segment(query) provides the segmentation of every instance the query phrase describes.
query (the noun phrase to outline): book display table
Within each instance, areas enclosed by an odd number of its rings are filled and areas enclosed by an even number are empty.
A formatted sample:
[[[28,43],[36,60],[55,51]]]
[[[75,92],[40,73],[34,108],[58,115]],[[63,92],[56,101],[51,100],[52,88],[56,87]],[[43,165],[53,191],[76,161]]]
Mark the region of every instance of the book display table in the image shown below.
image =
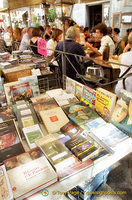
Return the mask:
[[[42,191],[26,199],[31,200],[38,200],[36,199],[43,200],[43,199],[50,200],[63,200],[68,199],[64,196],[64,192],[66,192],[72,188],[79,184],[85,180],[89,179],[93,177],[100,172],[105,169],[111,166],[127,155],[132,152],[132,140],[131,138],[127,138],[129,139],[124,140],[120,145],[113,155],[108,156],[104,159],[94,164],[81,172],[77,173],[77,174],[70,177],[64,180],[65,181],[58,182],[55,184],[47,188],[48,192],[49,192],[47,196],[43,196]]]

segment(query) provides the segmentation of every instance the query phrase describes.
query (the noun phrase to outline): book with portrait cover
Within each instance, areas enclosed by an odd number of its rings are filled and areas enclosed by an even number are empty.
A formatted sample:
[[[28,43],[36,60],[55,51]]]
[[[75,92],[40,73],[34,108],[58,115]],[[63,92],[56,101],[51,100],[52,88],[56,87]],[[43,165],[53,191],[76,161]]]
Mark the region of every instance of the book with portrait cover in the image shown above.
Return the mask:
[[[42,138],[44,136],[38,124],[35,124],[35,125],[27,127],[22,129],[25,136],[27,142],[30,148],[31,149],[36,147],[35,141],[38,139]]]
[[[13,196],[11,186],[9,182],[9,181],[5,167],[5,165],[1,165],[0,168],[0,200],[13,200]]]
[[[10,120],[0,123],[0,156],[1,154],[0,158],[0,162],[4,162],[2,161],[8,158],[12,157],[24,152],[24,150],[21,139],[19,135],[19,133],[17,129],[16,124],[14,120]]]
[[[57,139],[56,138],[54,135],[50,134],[46,136],[44,136],[44,137],[40,139],[35,141],[35,142],[41,149],[52,165],[55,169],[68,165],[70,165],[68,164],[74,162],[74,158],[73,157],[69,152],[65,146]]]
[[[5,160],[5,162],[4,162],[7,172],[11,186],[14,198],[18,200],[22,200],[47,187],[57,182],[57,175],[56,173],[42,152],[40,148],[36,148],[29,151],[9,159]],[[15,178],[18,177],[20,178]]]
[[[51,99],[41,101],[39,102],[33,103],[32,105],[40,121],[41,123],[42,121],[42,120],[40,116],[40,111],[47,110],[54,108],[59,107],[54,98],[49,98]]]
[[[102,88],[97,88],[96,91],[95,107],[96,111],[107,121],[111,120],[110,119],[115,106],[116,100],[116,94],[113,93],[106,90]]]
[[[72,138],[77,136],[78,135],[79,135],[84,132],[84,129],[83,129],[75,123],[72,121],[70,121],[62,127],[61,126],[60,131],[66,135],[68,135]]]
[[[83,93],[83,87],[84,85],[78,82],[76,82],[75,87],[75,95],[78,99],[79,100],[81,101]]]
[[[29,82],[31,90],[32,90],[33,94],[34,97],[39,95],[40,93],[38,84],[38,80],[36,75],[31,75],[33,76],[29,76],[23,77],[18,79],[20,83],[24,83]]]
[[[20,82],[16,81],[15,82],[11,82],[7,83],[4,84],[4,89],[6,97],[7,103],[8,105],[12,105],[11,97],[10,90],[10,86],[14,86],[18,84]]]
[[[73,138],[65,143],[65,145],[79,160],[84,161],[90,159],[93,155],[97,153],[98,149],[92,142],[85,138],[81,136],[76,136],[78,137]]]
[[[65,124],[69,122],[69,120],[63,111],[60,107],[56,107],[58,108],[55,108],[47,110],[40,111],[40,115],[45,126],[49,134],[50,133],[54,133],[59,131],[61,127],[65,125]]]
[[[90,107],[93,108],[95,107],[96,90],[95,92],[95,90],[87,86],[84,86],[83,88],[83,92],[81,101],[83,102]]]
[[[0,123],[6,121],[6,120],[15,119],[15,115],[14,115],[12,107],[11,107],[3,106],[5,107],[0,107]]]
[[[111,122],[118,128],[131,137],[132,137],[132,92],[129,92],[123,89],[120,92],[118,100],[117,99],[116,105],[111,118]]]
[[[6,96],[5,94],[3,85],[2,80],[0,75],[0,106],[6,106],[7,105]]]
[[[11,100],[12,102],[16,102],[16,101],[25,99],[29,99],[33,96],[32,94],[32,90],[31,90],[29,82],[25,82],[27,83],[21,83],[14,86],[10,86]]]

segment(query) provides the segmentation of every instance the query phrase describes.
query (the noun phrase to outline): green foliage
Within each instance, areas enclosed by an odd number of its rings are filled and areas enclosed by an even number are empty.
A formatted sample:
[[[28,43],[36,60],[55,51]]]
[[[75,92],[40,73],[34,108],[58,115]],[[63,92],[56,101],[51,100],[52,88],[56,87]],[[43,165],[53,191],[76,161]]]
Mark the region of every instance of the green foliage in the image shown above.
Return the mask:
[[[51,20],[53,22],[55,20],[56,16],[55,9],[50,9],[49,11],[48,9],[48,14],[46,15],[50,22]]]

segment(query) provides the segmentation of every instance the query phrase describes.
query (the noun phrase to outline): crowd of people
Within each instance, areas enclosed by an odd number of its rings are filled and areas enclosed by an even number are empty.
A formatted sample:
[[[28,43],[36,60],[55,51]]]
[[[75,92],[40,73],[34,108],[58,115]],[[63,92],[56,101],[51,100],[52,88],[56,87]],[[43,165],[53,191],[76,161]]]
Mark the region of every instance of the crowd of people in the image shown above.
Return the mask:
[[[119,59],[121,64],[132,65],[132,58],[131,60],[132,53],[131,48],[132,50],[132,29],[126,29],[126,35],[122,38],[119,37],[120,30],[117,28],[112,29],[111,27],[107,27],[105,24],[101,23],[98,24],[90,30],[89,27],[80,27],[76,24],[70,22],[72,21],[65,20],[65,28],[66,32],[65,39],[65,51],[71,53],[71,55],[67,55],[66,64],[66,75],[77,80],[76,73],[82,74],[82,70],[79,63],[80,62],[79,57],[72,55],[73,54],[84,56],[84,61],[86,57],[85,48],[88,48],[92,50],[96,56],[102,56],[107,44],[109,45],[110,53],[109,55],[120,55]],[[12,33],[10,25],[9,28],[8,26],[3,38],[6,46],[9,52],[11,52],[13,41],[15,41],[15,49],[23,51],[29,48],[33,51],[35,55],[40,55],[37,50],[37,44],[38,38],[42,38],[46,40],[47,44],[47,54],[48,62],[56,58],[61,74],[62,74],[62,57],[59,51],[63,51],[63,46],[62,37],[63,31],[55,27],[51,27],[49,24],[44,27],[40,26],[36,28],[34,27],[30,27],[21,29],[18,27],[15,28]],[[128,84],[131,80],[131,77],[127,76],[125,88],[132,92],[132,87],[130,83],[128,88]],[[120,89],[124,87],[122,82],[118,82],[116,89],[117,94]],[[128,68],[120,66],[121,70],[120,75]],[[130,68],[129,73],[132,72]]]

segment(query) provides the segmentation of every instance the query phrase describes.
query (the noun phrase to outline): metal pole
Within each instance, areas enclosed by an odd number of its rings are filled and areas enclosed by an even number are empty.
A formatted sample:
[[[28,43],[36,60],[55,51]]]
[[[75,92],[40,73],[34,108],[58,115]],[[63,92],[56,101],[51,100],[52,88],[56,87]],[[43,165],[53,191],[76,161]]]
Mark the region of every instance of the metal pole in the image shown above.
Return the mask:
[[[65,42],[65,20],[63,12],[62,4],[62,0],[61,1],[61,10],[62,16],[63,30],[63,51],[64,53],[62,55],[62,76],[63,78],[66,74],[66,60],[65,53],[66,49]],[[63,89],[65,89],[64,86],[65,86],[64,79],[63,81]]]

